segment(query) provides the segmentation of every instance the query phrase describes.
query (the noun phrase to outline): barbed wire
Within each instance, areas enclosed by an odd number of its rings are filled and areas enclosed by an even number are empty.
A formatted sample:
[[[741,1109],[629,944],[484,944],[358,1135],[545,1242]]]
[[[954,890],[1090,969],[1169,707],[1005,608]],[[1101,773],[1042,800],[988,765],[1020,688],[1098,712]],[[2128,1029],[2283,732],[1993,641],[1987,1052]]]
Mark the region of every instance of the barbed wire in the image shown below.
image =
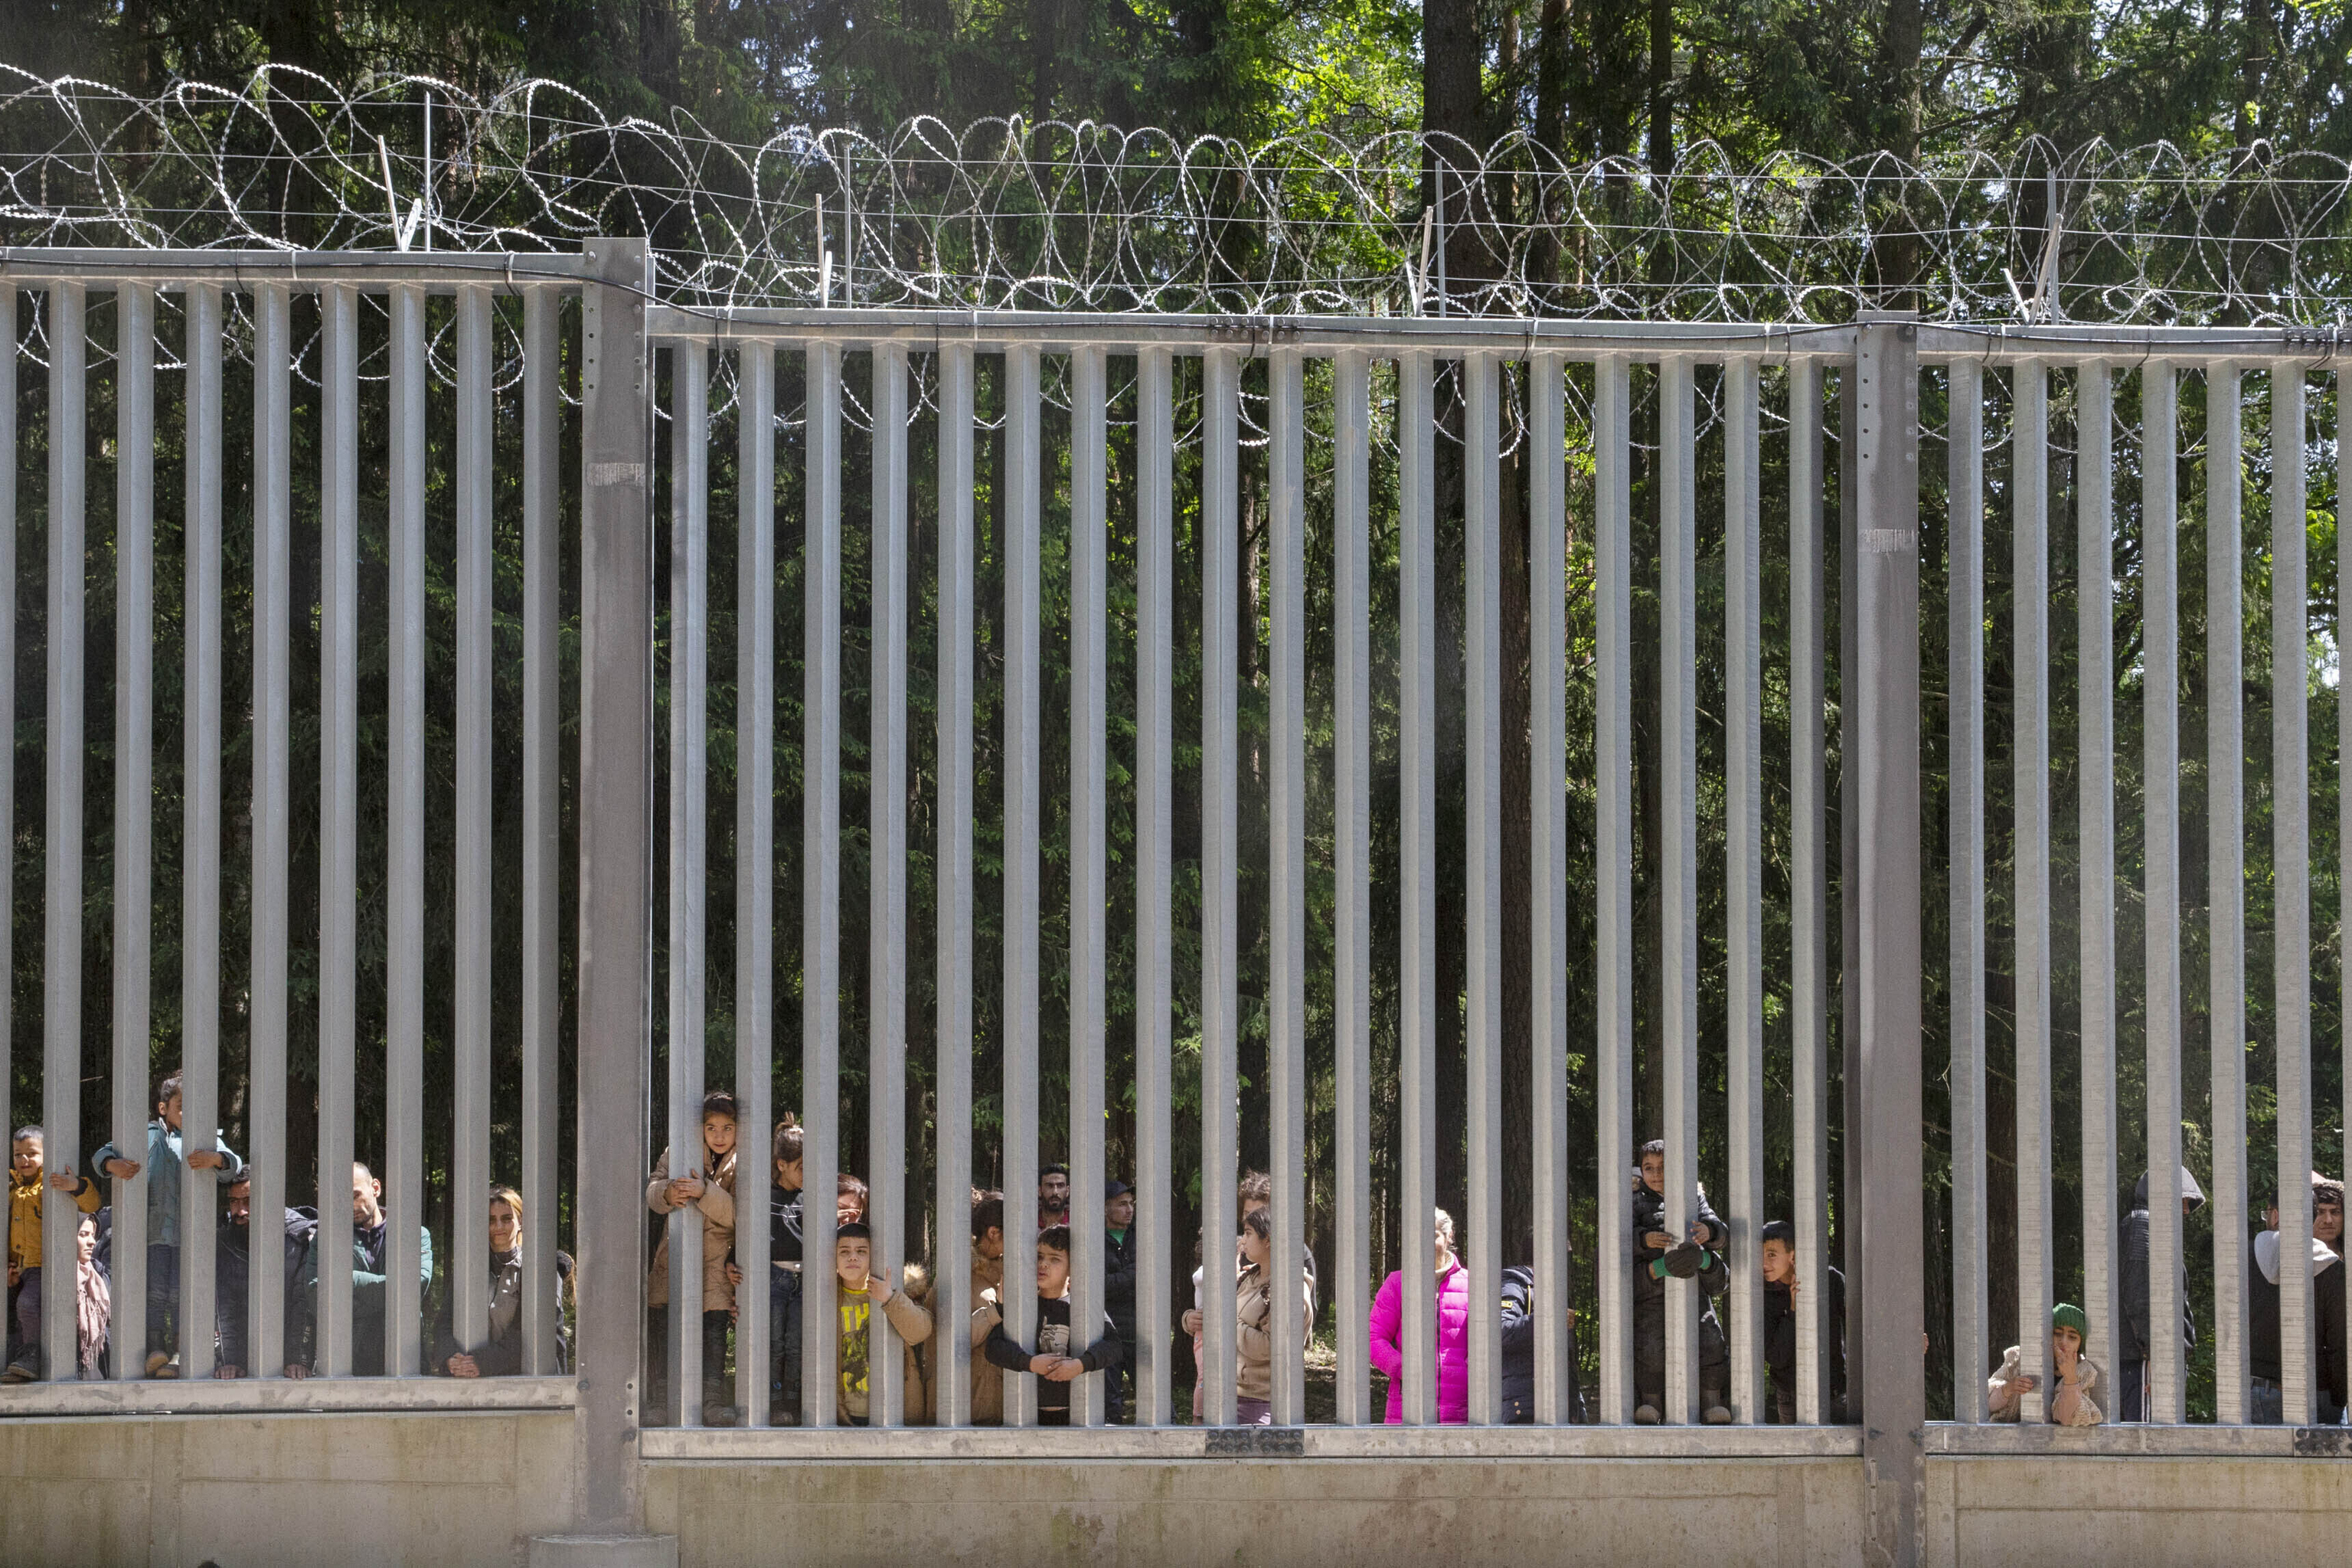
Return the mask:
[[[1570,163],[1522,134],[1482,149],[1445,136],[1296,134],[1256,144],[1091,123],[910,121],[886,136],[793,126],[755,145],[723,141],[682,110],[666,122],[608,115],[581,92],[539,79],[478,93],[426,76],[378,76],[344,89],[306,71],[264,67],[236,89],[184,80],[152,97],[0,66],[0,235],[9,245],[565,251],[593,234],[642,236],[654,242],[660,297],[696,309],[835,305],[1290,314],[1415,314],[1794,322],[1841,321],[1905,278],[1927,316],[1943,321],[2342,325],[2352,256],[2352,166],[2333,156],[2260,145],[2209,153],[2096,142],[2065,153],[2044,142],[1911,164],[1885,154],[1839,161],[1783,153],[1746,169],[1713,142],[1691,146],[1670,177],[1625,160]]]

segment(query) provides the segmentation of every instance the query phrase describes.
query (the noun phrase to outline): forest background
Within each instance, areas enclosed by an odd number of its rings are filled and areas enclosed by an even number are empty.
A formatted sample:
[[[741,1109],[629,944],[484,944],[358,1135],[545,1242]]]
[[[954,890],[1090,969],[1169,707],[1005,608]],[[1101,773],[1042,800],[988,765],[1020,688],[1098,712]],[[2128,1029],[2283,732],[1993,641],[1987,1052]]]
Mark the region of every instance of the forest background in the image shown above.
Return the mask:
[[[544,76],[582,91],[613,116],[681,113],[730,142],[757,143],[793,124],[880,134],[929,114],[954,127],[992,117],[1156,127],[1253,143],[1304,131],[1350,140],[1426,131],[1477,147],[1514,136],[1565,162],[1669,173],[1707,142],[1735,167],[1784,153],[2026,156],[2032,137],[2063,155],[2102,139],[2125,148],[2166,142],[2187,162],[2234,148],[2352,153],[2343,98],[2352,29],[2343,0],[173,0],[4,4],[8,63],[43,77],[70,74],[154,94],[179,79],[236,84],[264,64],[360,86],[385,73],[421,73],[483,92]],[[1994,1349],[2015,1339],[2015,1183],[2011,1157],[2019,1116],[2047,1115],[2058,1154],[2055,1219],[2062,1297],[2080,1291],[2082,1179],[2073,963],[2074,756],[2071,615],[2054,612],[2058,1069],[2050,1107],[2017,1107],[2011,1089],[2006,378],[1988,376],[1989,863]],[[2268,693],[2274,676],[2307,680],[2313,702],[2315,1156],[2339,1172],[2342,1038],[2336,853],[2335,487],[2332,463],[2315,468],[2308,520],[2313,593],[2306,669],[2269,668],[2267,455],[2251,441],[2245,521],[2250,1167],[2263,1191],[2270,1166]],[[11,1086],[18,1120],[39,1100],[47,415],[36,375],[22,378]],[[1948,1413],[1950,1343],[1941,454],[1925,447],[1930,1390]],[[1506,465],[1506,1249],[1515,1262],[1529,1249],[1526,482],[1516,451]],[[1589,481],[1579,479],[1570,580],[1571,1187],[1585,1256],[1622,1177],[1594,1170]],[[429,657],[428,1202],[446,1220],[452,581],[449,410],[436,398]],[[1784,1213],[1791,1191],[1784,458],[1768,439],[1766,806],[1768,1193]],[[1266,624],[1262,591],[1263,457],[1244,465],[1243,1159],[1266,1163]],[[983,447],[975,1182],[997,1169],[998,685],[1003,644],[1001,422]],[[2137,481],[2129,450],[2117,461],[2116,755],[2119,763],[2120,1189],[2140,1148]],[[933,497],[927,423],[911,455],[917,479],[908,954],[910,1148],[926,1150],[929,1131]],[[2184,527],[2180,596],[2189,1163],[2210,1190],[2205,1088],[2203,552],[2200,531]],[[154,1063],[177,1062],[180,692],[175,487],[159,484]],[[1045,1154],[1066,1149],[1066,534],[1048,527]],[[1391,676],[1380,703],[1374,775],[1375,1253],[1392,1261],[1397,1110],[1397,695]],[[1318,673],[1311,705],[1310,1241],[1330,1259],[1332,1021],[1328,679]],[[1655,660],[1638,661],[1636,689],[1636,1137],[1663,1110],[1659,972],[1659,701]],[[295,738],[292,1196],[301,1198],[316,1150],[318,727],[299,716]],[[383,666],[380,645],[363,668],[360,1149],[382,1146]],[[709,1079],[732,1082],[732,595],[714,590]],[[250,730],[230,719],[224,930],[224,1099],[231,1142],[243,1147]],[[1110,1173],[1131,1176],[1131,726],[1114,733]],[[1465,1208],[1463,856],[1441,853],[1439,990],[1439,1200]],[[1726,1138],[1721,795],[1702,789],[1702,1175],[1720,1195]],[[1180,720],[1177,826],[1180,1058],[1177,1171],[1197,1163],[1197,749]],[[511,1179],[518,1148],[520,803],[500,790],[497,921],[498,1121],[494,1168]],[[1465,831],[1458,462],[1441,479],[1441,842]],[[100,1137],[111,1078],[108,814],[93,808],[87,845],[84,1126]],[[90,476],[89,728],[93,801],[108,796],[113,657],[110,482]],[[862,1168],[866,896],[862,833],[845,835],[843,973],[845,1168]],[[1701,772],[1723,773],[1721,456],[1701,457]],[[844,821],[866,821],[864,529],[849,529]],[[788,558],[778,584],[779,824],[799,815],[800,580]],[[227,499],[228,691],[250,690],[250,478],[233,461]],[[384,453],[381,424],[364,420],[362,607],[381,626]],[[1655,647],[1655,480],[1647,447],[1636,456],[1637,647]],[[499,636],[520,646],[520,537],[501,419]],[[1328,481],[1315,481],[1309,668],[1328,671],[1331,642]],[[1115,715],[1132,711],[1132,530],[1115,521]],[[2193,1296],[2202,1321],[2192,1411],[2211,1415],[2210,1230],[2192,1226]],[[798,1100],[798,973],[779,974],[777,1104]],[[315,389],[297,380],[296,516],[315,515]],[[2202,518],[2201,381],[2183,393],[2183,516]],[[777,953],[792,971],[799,952],[796,842],[780,851]],[[315,615],[293,630],[296,714],[316,713],[319,660]],[[517,661],[502,657],[498,777],[519,775]],[[2054,396],[2055,506],[2073,497],[2071,380]],[[780,557],[797,546],[796,443],[780,459]],[[2069,600],[2082,567],[2053,510],[2053,595]],[[297,527],[296,602],[315,606],[315,531]],[[1131,518],[1131,444],[1114,439],[1112,517]],[[1179,1279],[1191,1265],[1198,1184],[1180,1175]],[[167,409],[158,425],[158,476],[177,471],[181,435]],[[927,1171],[909,1171],[909,1236],[927,1237]],[[1874,263],[1892,303],[1910,281],[1898,247]],[[1197,647],[1178,673],[1179,713],[1198,713]],[[2315,384],[2311,427],[2336,430],[2334,393]],[[93,436],[111,429],[110,388],[94,380]],[[1654,428],[1653,386],[1638,379],[1637,442]],[[729,491],[731,437],[713,454],[714,491]],[[1392,530],[1376,543],[1376,576],[1393,584]],[[232,431],[249,419],[249,384],[232,389]],[[1929,433],[1943,427],[1939,375],[1923,410]],[[576,700],[576,640],[566,636],[566,709]],[[1843,1148],[1830,1161],[1832,1215],[1843,1206]],[[714,530],[714,570],[733,570],[728,531]],[[1185,518],[1179,583],[1199,581]],[[983,363],[982,404],[992,417],[1002,384]],[[567,554],[566,609],[576,627],[576,555]],[[2265,377],[2248,377],[2246,414],[2259,418]],[[1060,452],[1066,415],[1048,414],[1048,451]],[[2117,396],[2126,425],[2138,402],[2127,374]],[[565,761],[567,843],[576,754]],[[1455,276],[1475,279],[1477,255],[1460,254]]]

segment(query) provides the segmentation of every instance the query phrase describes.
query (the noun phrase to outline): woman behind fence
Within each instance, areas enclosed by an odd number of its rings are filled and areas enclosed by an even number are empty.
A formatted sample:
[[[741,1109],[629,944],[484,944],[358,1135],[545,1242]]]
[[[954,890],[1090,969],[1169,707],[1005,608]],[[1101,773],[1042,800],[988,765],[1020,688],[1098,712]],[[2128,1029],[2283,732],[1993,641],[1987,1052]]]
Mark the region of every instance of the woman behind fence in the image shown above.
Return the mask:
[[[1436,1342],[1436,1385],[1439,1422],[1458,1425],[1467,1421],[1467,1325],[1470,1309],[1468,1275],[1454,1253],[1454,1221],[1444,1210],[1433,1210]],[[1370,1312],[1370,1353],[1373,1363],[1388,1378],[1387,1423],[1401,1424],[1403,1418],[1402,1275],[1401,1271],[1391,1273],[1381,1285]]]
[[[462,1378],[514,1375],[528,1370],[523,1363],[522,1306],[530,1285],[523,1268],[524,1205],[520,1193],[511,1187],[495,1185],[489,1189],[488,1223],[489,1297],[487,1339],[469,1352],[461,1345],[455,1333],[452,1302],[446,1298],[436,1321],[432,1364],[434,1371]],[[562,1285],[570,1259],[557,1253],[557,1277],[545,1285],[553,1294],[559,1370],[568,1364],[568,1334],[563,1324]]]

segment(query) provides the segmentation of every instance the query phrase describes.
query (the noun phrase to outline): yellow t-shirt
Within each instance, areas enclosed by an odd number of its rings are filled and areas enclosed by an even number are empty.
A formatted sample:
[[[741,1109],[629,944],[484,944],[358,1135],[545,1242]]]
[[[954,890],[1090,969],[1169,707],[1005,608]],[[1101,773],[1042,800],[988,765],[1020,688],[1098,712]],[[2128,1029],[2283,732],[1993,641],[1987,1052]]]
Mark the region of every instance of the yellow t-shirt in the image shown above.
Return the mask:
[[[870,1295],[867,1289],[851,1290],[842,1287],[836,1295],[840,1341],[839,1371],[839,1405],[844,1415],[863,1416],[868,1409],[868,1383]]]

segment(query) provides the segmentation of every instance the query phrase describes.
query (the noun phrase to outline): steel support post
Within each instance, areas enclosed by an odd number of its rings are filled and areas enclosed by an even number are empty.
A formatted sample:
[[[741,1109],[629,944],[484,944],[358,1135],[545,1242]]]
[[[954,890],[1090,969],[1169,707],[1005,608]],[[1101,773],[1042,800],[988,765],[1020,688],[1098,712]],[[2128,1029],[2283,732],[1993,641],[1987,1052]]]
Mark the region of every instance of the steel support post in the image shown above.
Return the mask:
[[[1924,1369],[1912,1339],[1924,1321],[1920,1115],[1922,1018],[1916,326],[1909,318],[1870,313],[1858,332],[1853,440],[1858,508],[1852,615],[1859,658],[1843,673],[1854,726],[1846,732],[1859,811],[1858,872],[1851,895],[1858,903],[1858,944],[1845,954],[1860,1030],[1862,1120],[1848,1130],[1860,1142],[1858,1269],[1872,1311],[1853,1331],[1869,1341],[1864,1369],[1864,1478],[1869,1498],[1864,1560],[1906,1568],[1921,1561],[1919,1483],[1926,1411]]]
[[[583,440],[583,671],[581,741],[577,1227],[580,1277],[598,1284],[582,1291],[578,1328],[577,1521],[583,1534],[624,1536],[643,1528],[643,1489],[636,1450],[641,1379],[644,1146],[646,1128],[652,707],[652,610],[648,379],[643,310],[648,257],[644,241],[596,238],[585,248],[596,279],[585,289]]]

